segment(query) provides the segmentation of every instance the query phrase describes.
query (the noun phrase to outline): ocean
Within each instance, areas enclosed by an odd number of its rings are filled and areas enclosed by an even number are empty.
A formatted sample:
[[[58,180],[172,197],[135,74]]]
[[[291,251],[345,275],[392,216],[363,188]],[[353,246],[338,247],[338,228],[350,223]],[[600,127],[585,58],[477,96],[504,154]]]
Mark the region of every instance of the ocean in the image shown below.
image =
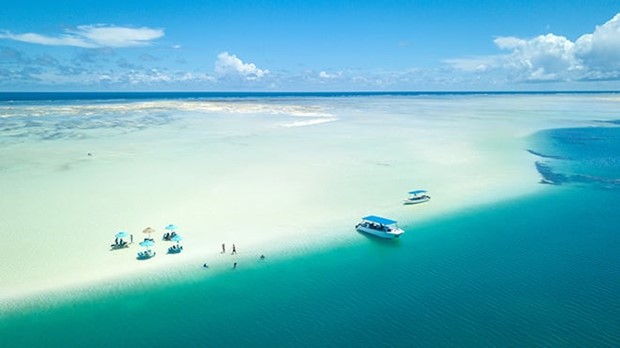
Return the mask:
[[[0,314],[0,347],[77,346],[200,346],[209,347],[246,346],[291,347],[532,346],[620,346],[620,162],[620,128],[614,118],[614,94],[539,94],[514,95],[444,94],[435,95],[292,96],[304,104],[328,105],[330,122],[292,127],[297,132],[313,132],[328,144],[309,149],[285,136],[295,154],[320,162],[320,155],[341,161],[364,154],[342,141],[349,138],[351,129],[339,127],[350,119],[340,111],[341,104],[353,105],[357,114],[382,111],[386,117],[378,121],[372,115],[354,124],[359,134],[367,135],[366,127],[392,136],[407,121],[408,109],[422,119],[413,123],[415,127],[433,126],[464,141],[450,125],[465,106],[469,119],[458,124],[460,129],[472,124],[466,131],[490,151],[475,154],[493,159],[478,170],[503,181],[502,168],[519,177],[521,172],[503,159],[505,147],[520,146],[519,153],[531,161],[525,170],[533,173],[535,191],[528,186],[522,196],[517,193],[522,187],[492,186],[478,171],[466,172],[468,165],[448,156],[433,170],[454,168],[485,183],[465,192],[472,197],[460,197],[452,210],[431,212],[433,205],[444,205],[441,185],[448,185],[449,176],[438,175],[439,184],[429,178],[432,200],[425,206],[387,208],[387,203],[361,206],[393,212],[407,232],[400,240],[381,240],[354,232],[353,225],[340,224],[321,232],[324,243],[310,245],[301,252],[267,252],[265,260],[250,256],[240,259],[237,269],[216,265],[206,269],[197,264],[191,271],[165,281],[107,288],[102,291],[43,295],[35,304],[2,307]],[[389,170],[425,170],[399,162],[404,154],[385,144],[365,144],[362,136],[360,148],[386,156],[382,163],[366,160],[361,163],[374,169],[364,174],[389,179]],[[217,131],[256,146],[262,158],[272,156],[293,166],[302,165],[276,150],[280,142],[256,142],[235,132],[237,122],[221,124]],[[506,124],[520,121],[518,140],[498,143],[492,132]],[[381,181],[372,187],[358,176],[343,176],[374,196],[396,187]],[[5,133],[11,121],[11,132],[33,137],[16,129],[13,116],[2,118]],[[335,184],[326,198],[346,202]],[[296,248],[297,230],[283,248]],[[478,130],[479,119],[492,114],[489,124]],[[4,147],[20,146],[20,141],[1,139]],[[38,132],[37,143],[51,132]],[[343,192],[353,194],[354,187],[342,187]],[[43,103],[38,99],[11,103]],[[323,212],[309,203],[312,213]],[[231,156],[235,150],[221,149]],[[534,105],[522,106],[531,98]],[[425,147],[423,139],[414,145]],[[330,215],[329,222],[340,220]],[[86,102],[72,99],[71,104]],[[250,96],[259,99],[273,96]]]

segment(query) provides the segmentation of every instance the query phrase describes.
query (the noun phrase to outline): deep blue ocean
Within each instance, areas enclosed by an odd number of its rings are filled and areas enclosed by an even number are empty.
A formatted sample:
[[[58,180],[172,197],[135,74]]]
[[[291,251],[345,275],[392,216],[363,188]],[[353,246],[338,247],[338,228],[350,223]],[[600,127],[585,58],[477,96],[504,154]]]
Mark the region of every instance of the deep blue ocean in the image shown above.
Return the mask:
[[[359,235],[359,241],[287,259],[267,259],[258,266],[147,288],[138,288],[85,298],[81,296],[47,306],[0,314],[0,347],[161,347],[178,346],[221,347],[400,347],[423,346],[525,346],[620,347],[620,127],[608,122],[597,127],[546,130],[531,136],[529,151],[535,154],[543,188],[540,193],[514,200],[477,207],[422,223],[403,222],[412,227],[403,239],[386,241]]]
[[[330,97],[352,97],[375,96],[425,96],[434,95],[438,96],[457,95],[501,95],[578,94],[612,94],[618,92],[584,91],[546,92],[504,92],[500,91],[488,92],[453,91],[375,91],[369,92],[343,91],[341,92],[0,92],[0,102],[48,101],[64,101],[121,100],[144,100],[197,99],[215,99],[258,98],[317,97],[323,98]]]

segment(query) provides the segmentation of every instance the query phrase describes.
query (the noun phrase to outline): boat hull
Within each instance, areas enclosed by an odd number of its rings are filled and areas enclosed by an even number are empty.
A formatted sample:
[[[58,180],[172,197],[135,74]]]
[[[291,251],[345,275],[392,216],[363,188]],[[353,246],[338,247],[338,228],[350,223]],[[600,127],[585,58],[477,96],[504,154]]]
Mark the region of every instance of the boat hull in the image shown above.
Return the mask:
[[[373,235],[382,238],[388,239],[392,239],[397,238],[404,233],[404,231],[399,229],[388,232],[370,228],[362,226],[357,226],[356,229],[357,231]]]
[[[413,199],[407,199],[403,201],[403,204],[408,205],[417,204],[427,202],[430,200],[430,197],[423,197],[425,198]]]

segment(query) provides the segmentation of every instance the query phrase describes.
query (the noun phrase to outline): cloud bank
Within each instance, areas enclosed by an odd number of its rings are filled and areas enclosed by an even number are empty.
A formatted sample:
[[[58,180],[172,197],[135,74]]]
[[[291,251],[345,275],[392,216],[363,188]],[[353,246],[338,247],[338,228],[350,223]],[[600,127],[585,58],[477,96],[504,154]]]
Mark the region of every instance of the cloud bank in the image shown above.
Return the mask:
[[[114,48],[144,46],[150,45],[153,40],[160,38],[164,36],[164,30],[145,27],[137,28],[124,27],[109,25],[83,25],[73,29],[66,29],[64,34],[57,36],[51,36],[34,33],[15,34],[9,31],[0,32],[0,39],[5,39],[35,44],[54,46],[68,46],[84,48],[100,48],[107,47]]]
[[[324,90],[487,90],[593,89],[616,89],[620,80],[620,12],[605,23],[573,40],[553,33],[527,38],[508,36],[496,37],[493,41],[499,52],[494,55],[449,59],[443,65],[433,68],[390,69],[334,68],[311,66],[297,70],[265,69],[225,51],[215,56],[212,67],[205,67],[203,58],[197,62],[186,60],[180,45],[166,46],[177,52],[171,56],[159,55],[157,50],[119,50],[115,48],[149,46],[164,35],[164,30],[145,27],[123,27],[111,25],[85,25],[66,30],[60,35],[53,36],[34,33],[15,34],[7,31],[0,31],[0,39],[19,41],[42,45],[85,48],[81,50],[71,49],[72,55],[53,55],[56,50],[30,55],[15,48],[0,46],[0,90],[29,89],[45,89],[50,86],[71,89],[89,88],[93,89],[178,90],[287,90],[303,91]]]
[[[511,80],[531,82],[559,81],[615,80],[620,79],[620,12],[610,20],[595,28],[594,32],[582,35],[574,42],[565,37],[551,33],[528,39],[513,37],[497,37],[494,42],[498,48],[509,53],[501,55],[454,59],[446,60],[446,63],[459,70],[479,73],[498,72],[506,74]]]

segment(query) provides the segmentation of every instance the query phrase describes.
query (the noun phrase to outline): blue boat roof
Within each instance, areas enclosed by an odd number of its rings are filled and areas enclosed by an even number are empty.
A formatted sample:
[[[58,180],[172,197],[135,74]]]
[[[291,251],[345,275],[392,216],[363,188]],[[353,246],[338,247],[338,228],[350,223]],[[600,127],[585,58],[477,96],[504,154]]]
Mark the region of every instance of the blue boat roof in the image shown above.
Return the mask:
[[[408,192],[410,194],[416,195],[419,194],[425,193],[428,191],[424,190],[416,190]]]
[[[397,223],[397,221],[392,220],[377,216],[371,215],[363,218],[363,220],[364,220],[377,223],[384,225],[389,225]]]

